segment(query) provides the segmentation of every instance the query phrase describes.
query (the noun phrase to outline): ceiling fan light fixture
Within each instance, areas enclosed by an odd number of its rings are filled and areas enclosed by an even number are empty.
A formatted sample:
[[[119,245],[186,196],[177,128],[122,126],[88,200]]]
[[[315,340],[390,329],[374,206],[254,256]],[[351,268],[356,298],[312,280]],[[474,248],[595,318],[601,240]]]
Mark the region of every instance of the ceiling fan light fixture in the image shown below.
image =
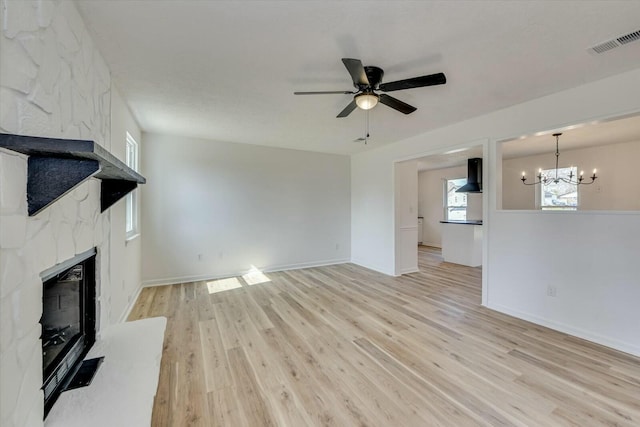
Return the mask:
[[[384,72],[381,68],[374,66],[364,66],[359,59],[349,58],[342,58],[342,61],[351,77],[355,91],[295,91],[294,95],[346,94],[355,95],[348,105],[335,117],[340,118],[348,117],[357,107],[363,110],[370,110],[380,103],[403,114],[409,114],[415,112],[416,108],[397,99],[385,93],[378,95],[375,91],[389,92],[445,84],[447,79],[443,73],[439,73],[395,81],[387,83],[381,83]]]
[[[377,94],[371,93],[362,93],[355,96],[355,102],[359,108],[365,110],[369,110],[376,106],[378,102],[379,98]]]

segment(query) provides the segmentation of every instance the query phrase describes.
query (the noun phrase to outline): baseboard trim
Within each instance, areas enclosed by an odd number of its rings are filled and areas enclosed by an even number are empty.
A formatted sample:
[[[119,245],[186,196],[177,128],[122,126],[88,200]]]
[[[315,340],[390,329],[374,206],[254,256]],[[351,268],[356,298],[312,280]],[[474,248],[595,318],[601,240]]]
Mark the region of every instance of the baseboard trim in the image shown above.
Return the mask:
[[[218,274],[211,273],[209,274],[181,276],[146,280],[142,282],[142,287],[147,287],[169,285],[207,280],[214,280],[224,278],[241,276],[250,272],[250,270],[245,270]],[[304,263],[276,265],[262,268],[259,270],[265,273],[271,272],[291,270],[349,263],[350,259],[335,259],[333,260],[327,260]]]
[[[126,321],[134,307],[137,301],[144,286],[140,283],[133,297],[123,312],[118,322],[119,323],[127,322]]]
[[[413,267],[408,269],[400,271],[399,274],[396,275],[396,277],[406,274],[416,273],[420,271],[418,268],[413,268]]]
[[[593,333],[593,332],[554,321],[528,313],[516,310],[497,304],[493,304],[489,303],[486,307],[492,310],[496,311],[552,329],[561,332],[598,344],[629,354],[640,357],[640,347],[630,343],[612,339],[608,337]]]
[[[350,262],[364,268],[375,271],[379,273],[394,277],[395,273],[387,271],[379,266],[360,261],[356,259],[352,259]]]

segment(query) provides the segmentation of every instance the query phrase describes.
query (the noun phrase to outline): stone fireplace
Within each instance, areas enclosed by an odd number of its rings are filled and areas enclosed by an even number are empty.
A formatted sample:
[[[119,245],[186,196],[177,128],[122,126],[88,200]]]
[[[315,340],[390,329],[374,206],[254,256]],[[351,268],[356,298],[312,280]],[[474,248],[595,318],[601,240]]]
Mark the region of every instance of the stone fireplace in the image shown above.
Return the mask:
[[[102,327],[117,321],[120,313],[112,314],[111,251],[111,213],[100,209],[100,182],[94,179],[88,180],[36,215],[29,217],[27,207],[27,156],[10,151],[0,149],[0,377],[0,423],[3,427],[43,425],[44,411],[42,335],[43,285],[41,273],[93,248],[98,248],[95,261],[96,283],[96,330],[100,335]],[[2,70],[0,77],[0,132],[14,134],[95,141],[107,150],[111,150],[111,80],[109,70],[94,44],[73,2],[63,1],[3,1],[0,7],[0,49],[2,53]]]
[[[41,426],[44,418],[43,364],[42,327],[40,323],[43,313],[43,300],[45,293],[41,273],[60,265],[78,255],[97,247],[95,262],[95,329],[99,335],[103,326],[112,322],[110,295],[110,213],[100,214],[100,183],[96,180],[89,180],[33,218],[27,215],[25,188],[28,161],[23,156],[1,152],[0,157],[0,189],[22,194],[11,211],[0,216],[0,326],[2,346],[0,350],[1,375],[0,394],[2,409],[1,426]],[[11,207],[5,198],[2,205],[3,210]],[[5,174],[7,170],[17,173]]]

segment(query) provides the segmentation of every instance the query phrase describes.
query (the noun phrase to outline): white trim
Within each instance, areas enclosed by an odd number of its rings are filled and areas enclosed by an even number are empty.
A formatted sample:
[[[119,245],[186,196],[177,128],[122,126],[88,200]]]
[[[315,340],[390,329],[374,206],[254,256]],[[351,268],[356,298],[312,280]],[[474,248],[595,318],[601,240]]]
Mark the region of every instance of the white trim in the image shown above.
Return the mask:
[[[449,198],[449,187],[448,183],[451,181],[462,180],[467,181],[467,177],[464,176],[459,178],[442,178],[442,197],[443,213],[443,217],[445,221],[450,221],[449,214],[449,204],[448,206]],[[464,207],[465,209],[465,220],[467,215],[468,205],[468,198]],[[450,206],[453,207],[460,207],[458,206]]]
[[[140,206],[139,195],[135,189],[126,194],[125,199],[125,236],[126,240],[132,239],[139,233],[140,225]],[[125,163],[136,172],[139,170],[139,145],[135,138],[126,130],[125,155]]]
[[[502,209],[494,211],[497,213],[514,214],[529,214],[534,213],[546,215],[640,215],[640,211],[636,210],[621,211],[617,210],[579,210],[539,210],[535,209],[527,210],[517,210]]]
[[[212,280],[231,277],[238,277],[250,273],[250,270],[245,270],[218,274],[208,274],[189,276],[181,276],[162,279],[156,279],[144,280],[142,283],[142,287],[147,287],[163,285],[168,285],[193,282],[207,280]],[[263,272],[273,272],[300,269],[349,263],[351,261],[347,259],[336,259],[334,260],[327,260],[314,262],[265,267],[258,269]]]
[[[487,138],[483,143],[483,157],[482,180],[483,184],[482,203],[483,232],[482,247],[482,258],[481,299],[482,305],[487,306],[489,303],[489,247],[491,216],[491,212],[495,206],[496,195],[491,193],[497,193],[497,187],[494,181],[495,173],[491,174],[491,179],[489,172],[490,169],[502,175],[502,169],[497,170],[495,163],[495,143],[492,150],[492,142]],[[502,190],[500,186],[500,197],[501,197]]]
[[[394,277],[396,277],[396,275],[377,265],[371,264],[355,259],[352,258],[350,262],[361,267],[389,276]]]
[[[136,233],[131,235],[132,236],[127,236],[125,239],[125,244],[127,244],[132,241],[136,239],[141,236],[141,233],[139,232]]]
[[[140,284],[137,289],[133,296],[127,305],[127,306],[120,317],[120,318],[117,323],[121,323],[126,322],[126,321],[129,316],[139,297],[144,286]]]
[[[420,246],[426,246],[433,247],[441,249],[441,243],[431,242],[424,242],[424,240]]]
[[[613,339],[582,329],[527,313],[516,310],[497,304],[489,304],[487,308],[539,325],[580,338],[620,351],[636,356],[640,356],[640,347],[633,344]]]
[[[400,271],[395,277],[398,277],[405,274],[416,273],[420,272],[421,271],[417,268],[415,268],[411,267]]]

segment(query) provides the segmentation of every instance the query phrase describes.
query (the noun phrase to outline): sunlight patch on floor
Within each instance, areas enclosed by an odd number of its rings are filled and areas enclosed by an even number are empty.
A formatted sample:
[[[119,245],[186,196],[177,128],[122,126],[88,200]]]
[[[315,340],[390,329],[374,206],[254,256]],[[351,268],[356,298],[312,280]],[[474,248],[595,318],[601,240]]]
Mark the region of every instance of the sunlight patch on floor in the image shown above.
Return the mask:
[[[229,290],[239,288],[242,286],[240,282],[236,277],[229,278],[216,280],[207,282],[207,286],[209,294],[212,294]]]
[[[271,282],[271,280],[262,272],[254,266],[251,266],[250,271],[246,274],[242,276],[242,277],[247,284],[251,286],[254,285],[267,282]]]

